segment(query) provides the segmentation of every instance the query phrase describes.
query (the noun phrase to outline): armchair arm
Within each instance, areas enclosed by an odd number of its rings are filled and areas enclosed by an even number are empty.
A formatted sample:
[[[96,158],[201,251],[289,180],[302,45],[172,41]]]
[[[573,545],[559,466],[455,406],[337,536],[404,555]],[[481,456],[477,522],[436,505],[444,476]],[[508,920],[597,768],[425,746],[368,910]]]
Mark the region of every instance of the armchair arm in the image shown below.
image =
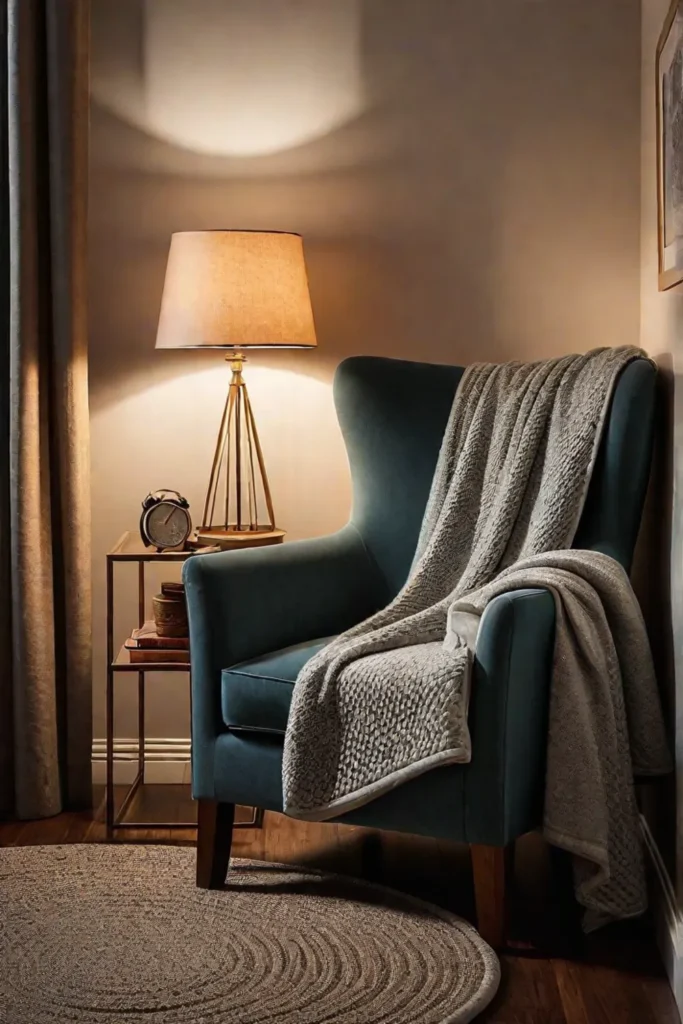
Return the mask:
[[[551,592],[539,589],[522,589],[499,595],[485,609],[478,632],[469,721],[472,745],[472,760],[466,776],[465,806],[467,839],[471,842],[503,845],[542,823],[549,695],[555,632],[555,605]]]
[[[303,641],[342,632],[377,609],[384,599],[383,581],[356,528],[350,524],[335,535],[282,545],[213,554],[190,559],[184,564],[183,577],[186,589],[192,658],[192,685],[193,788],[197,792],[208,793],[213,784],[213,743],[223,729],[220,708],[221,671],[232,664]]]

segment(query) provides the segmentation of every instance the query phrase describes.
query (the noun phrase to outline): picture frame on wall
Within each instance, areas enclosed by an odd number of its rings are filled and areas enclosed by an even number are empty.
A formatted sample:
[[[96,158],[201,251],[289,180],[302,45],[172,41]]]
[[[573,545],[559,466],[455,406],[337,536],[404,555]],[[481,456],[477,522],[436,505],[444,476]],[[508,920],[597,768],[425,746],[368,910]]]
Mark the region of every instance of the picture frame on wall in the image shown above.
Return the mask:
[[[656,64],[658,198],[659,290],[666,290],[683,281],[683,0],[672,0],[658,44]]]

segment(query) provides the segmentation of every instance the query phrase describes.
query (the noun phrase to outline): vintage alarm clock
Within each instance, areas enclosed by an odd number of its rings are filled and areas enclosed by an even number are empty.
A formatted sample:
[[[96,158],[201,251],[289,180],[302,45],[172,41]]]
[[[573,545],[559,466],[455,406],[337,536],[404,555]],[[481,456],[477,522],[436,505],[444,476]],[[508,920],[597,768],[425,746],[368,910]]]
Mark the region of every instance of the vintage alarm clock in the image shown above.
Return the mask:
[[[191,533],[192,527],[188,501],[175,490],[161,489],[147,496],[142,503],[142,512],[140,522],[140,532],[143,543],[161,550],[174,549],[182,551]]]

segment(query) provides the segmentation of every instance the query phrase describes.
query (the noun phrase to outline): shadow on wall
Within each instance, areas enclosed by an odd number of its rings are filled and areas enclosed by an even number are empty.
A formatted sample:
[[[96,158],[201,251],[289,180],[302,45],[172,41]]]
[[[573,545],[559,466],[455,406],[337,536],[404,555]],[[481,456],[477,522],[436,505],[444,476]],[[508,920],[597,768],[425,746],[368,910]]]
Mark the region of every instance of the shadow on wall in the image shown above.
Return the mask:
[[[258,363],[328,379],[339,358],[358,352],[451,362],[541,356],[633,339],[636,310],[625,297],[636,292],[637,257],[630,204],[637,203],[637,177],[618,171],[638,159],[631,141],[628,51],[615,27],[617,3],[538,4],[522,0],[428,0],[248,0],[93,0],[91,227],[92,400],[94,409],[116,398],[124,376],[126,391],[205,368],[214,356],[152,352],[169,238],[172,231],[233,226],[298,230],[305,240],[320,347],[316,354],[258,354]]]

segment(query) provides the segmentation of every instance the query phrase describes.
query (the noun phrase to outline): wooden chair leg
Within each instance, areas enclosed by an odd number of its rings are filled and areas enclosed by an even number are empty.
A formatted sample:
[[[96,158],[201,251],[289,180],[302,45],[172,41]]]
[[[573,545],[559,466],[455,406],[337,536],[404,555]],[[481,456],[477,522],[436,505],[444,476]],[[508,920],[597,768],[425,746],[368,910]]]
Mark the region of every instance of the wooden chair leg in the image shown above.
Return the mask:
[[[235,805],[207,800],[198,800],[197,858],[196,863],[196,883],[199,888],[213,890],[224,887],[228,869],[235,810]]]
[[[506,936],[506,880],[507,870],[514,846],[503,848],[481,845],[470,846],[472,862],[478,930],[482,937],[494,950],[500,949]]]

